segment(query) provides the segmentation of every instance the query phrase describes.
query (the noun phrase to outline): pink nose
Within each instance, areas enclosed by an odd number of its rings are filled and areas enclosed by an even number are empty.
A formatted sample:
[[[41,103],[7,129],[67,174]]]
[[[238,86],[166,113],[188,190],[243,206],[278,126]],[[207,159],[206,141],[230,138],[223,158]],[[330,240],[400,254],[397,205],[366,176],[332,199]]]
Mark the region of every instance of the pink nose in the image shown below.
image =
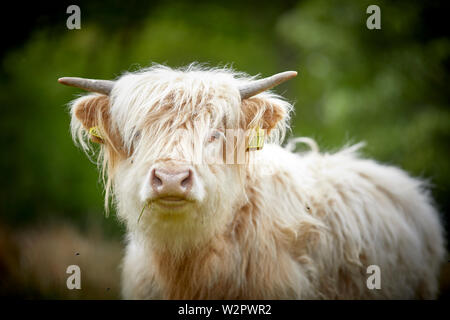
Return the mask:
[[[191,190],[193,182],[193,175],[191,170],[187,168],[156,168],[152,170],[150,180],[151,186],[155,193],[159,195],[168,196],[184,196]]]

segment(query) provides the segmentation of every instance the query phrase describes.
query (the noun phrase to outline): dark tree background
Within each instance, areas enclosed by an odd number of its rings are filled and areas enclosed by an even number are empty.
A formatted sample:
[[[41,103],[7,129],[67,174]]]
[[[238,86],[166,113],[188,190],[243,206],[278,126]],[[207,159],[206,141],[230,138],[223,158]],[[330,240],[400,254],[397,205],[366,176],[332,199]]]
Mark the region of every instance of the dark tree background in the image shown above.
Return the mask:
[[[112,250],[119,261],[123,228],[112,213],[109,218],[104,217],[102,188],[96,168],[71,141],[66,104],[82,91],[59,85],[55,80],[63,75],[111,79],[128,70],[135,70],[154,62],[176,67],[199,61],[212,66],[230,64],[237,70],[265,76],[285,70],[299,70],[299,77],[275,90],[296,103],[291,136],[312,136],[324,151],[334,151],[347,144],[365,141],[364,156],[402,167],[413,175],[430,181],[433,195],[445,221],[450,213],[449,141],[450,137],[449,76],[450,41],[446,32],[446,11],[438,1],[335,1],[313,0],[280,2],[240,1],[215,2],[207,1],[92,1],[22,4],[18,2],[7,8],[1,20],[0,119],[2,155],[0,159],[0,252],[0,294],[24,297],[59,297],[66,298],[89,297],[116,297],[119,284],[111,285],[110,295],[103,296],[105,287],[113,280],[106,278],[101,282],[93,276],[91,289],[77,294],[58,289],[66,275],[44,284],[38,277],[44,277],[31,253],[38,250],[29,243],[41,238],[40,232],[55,236],[40,247],[42,255],[54,250],[70,251],[87,238],[99,247],[91,253],[95,264],[97,253]],[[381,30],[368,30],[366,9],[371,3],[381,7]],[[68,30],[66,8],[77,3],[81,9],[81,30]],[[30,263],[16,268],[30,277],[14,274],[15,263],[24,260]],[[55,242],[65,243],[67,247],[49,248]],[[60,238],[73,234],[74,240]],[[43,261],[41,268],[49,266]]]

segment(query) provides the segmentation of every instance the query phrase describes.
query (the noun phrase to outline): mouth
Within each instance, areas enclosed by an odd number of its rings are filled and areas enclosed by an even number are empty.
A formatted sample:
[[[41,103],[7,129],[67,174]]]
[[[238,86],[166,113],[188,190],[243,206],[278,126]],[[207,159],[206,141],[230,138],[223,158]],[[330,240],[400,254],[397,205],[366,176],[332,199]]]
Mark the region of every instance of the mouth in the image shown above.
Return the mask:
[[[185,210],[188,205],[193,203],[194,201],[183,197],[175,196],[165,196],[156,198],[147,201],[142,209],[140,214],[138,218],[138,224],[142,217],[148,208],[151,211],[155,209],[157,210],[153,213],[156,213],[158,217],[162,219],[166,219],[172,217],[180,217]]]
[[[181,208],[191,202],[187,199],[183,197],[171,196],[163,196],[165,197],[160,197],[154,200],[153,203],[161,207],[170,209],[172,210]]]

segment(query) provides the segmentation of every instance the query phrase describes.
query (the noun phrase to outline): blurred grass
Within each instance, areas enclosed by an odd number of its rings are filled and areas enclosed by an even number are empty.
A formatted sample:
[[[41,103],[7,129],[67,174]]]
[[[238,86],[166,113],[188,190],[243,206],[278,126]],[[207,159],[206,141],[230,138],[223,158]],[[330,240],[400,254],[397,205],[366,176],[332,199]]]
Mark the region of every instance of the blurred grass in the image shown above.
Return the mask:
[[[31,299],[116,299],[120,298],[120,266],[123,248],[119,241],[106,239],[100,226],[91,226],[87,232],[81,232],[69,224],[55,221],[53,222],[17,230],[13,230],[0,225],[0,271],[2,276],[0,283],[0,297]],[[67,266],[76,265],[80,266],[81,290],[67,290],[66,280],[71,274],[66,274]]]
[[[109,7],[96,3],[82,5],[82,30],[66,30],[63,11],[62,17],[44,27],[37,26],[20,44],[2,54],[0,73],[0,139],[3,155],[0,159],[0,219],[7,229],[36,228],[47,221],[62,220],[89,235],[90,225],[97,225],[106,241],[117,241],[122,238],[124,229],[113,216],[104,218],[102,189],[95,166],[72,143],[69,131],[69,117],[65,106],[82,91],[58,85],[56,79],[62,76],[75,76],[112,79],[126,70],[135,70],[155,62],[177,67],[196,61],[208,63],[212,66],[230,64],[237,70],[265,76],[284,70],[299,70],[299,77],[277,88],[277,92],[296,102],[295,115],[292,122],[292,134],[316,138],[322,150],[336,150],[349,142],[366,141],[365,155],[404,168],[414,175],[431,180],[433,194],[443,215],[447,219],[450,209],[449,185],[450,177],[448,162],[449,157],[450,117],[448,97],[450,42],[447,37],[428,29],[430,18],[426,13],[437,4],[415,1],[377,2],[381,8],[382,30],[372,31],[366,28],[366,9],[370,2],[309,0],[305,1],[242,3],[234,1],[221,5],[203,1],[196,2],[180,1],[169,3],[159,2],[134,9],[116,2]],[[126,14],[135,13],[134,19],[124,19],[121,7]]]

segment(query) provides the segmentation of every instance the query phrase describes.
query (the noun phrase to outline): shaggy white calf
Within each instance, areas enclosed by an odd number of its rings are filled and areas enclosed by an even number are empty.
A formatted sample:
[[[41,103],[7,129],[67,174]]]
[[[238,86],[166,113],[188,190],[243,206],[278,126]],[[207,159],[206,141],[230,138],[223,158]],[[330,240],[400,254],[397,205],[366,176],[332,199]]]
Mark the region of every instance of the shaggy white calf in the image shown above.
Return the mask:
[[[128,73],[113,81],[62,78],[59,82],[97,92],[77,99],[71,105],[73,135],[85,150],[89,150],[89,139],[101,144],[100,157],[106,184],[106,202],[111,190],[119,216],[127,225],[127,247],[123,267],[123,294],[124,298],[203,299],[309,299],[435,298],[438,290],[437,276],[445,254],[443,229],[423,183],[398,169],[358,157],[354,147],[334,154],[320,154],[312,140],[304,139],[313,149],[310,153],[296,154],[281,146],[292,106],[277,95],[264,91],[296,75],[292,71],[257,81],[226,69],[202,69],[194,65],[177,71],[159,65],[133,73]],[[381,288],[369,288],[367,268],[372,265],[379,266]],[[262,129],[267,133],[265,146],[253,136]],[[246,139],[234,132],[252,129]]]

